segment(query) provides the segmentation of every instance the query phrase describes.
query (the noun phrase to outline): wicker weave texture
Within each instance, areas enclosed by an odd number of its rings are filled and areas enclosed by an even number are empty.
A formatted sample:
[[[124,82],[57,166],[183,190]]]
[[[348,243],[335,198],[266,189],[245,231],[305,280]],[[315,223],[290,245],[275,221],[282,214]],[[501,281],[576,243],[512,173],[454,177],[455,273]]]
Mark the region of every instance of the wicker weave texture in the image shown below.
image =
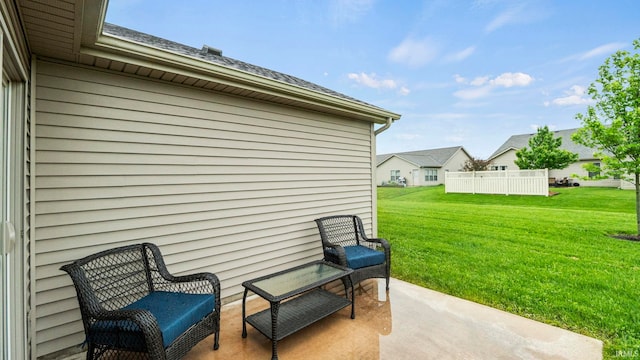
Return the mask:
[[[386,289],[389,289],[389,284],[391,257],[390,245],[385,239],[379,238],[368,238],[365,233],[363,224],[360,218],[355,215],[336,215],[319,218],[315,220],[320,234],[325,260],[347,267],[347,260],[344,247],[357,245],[370,246],[383,251],[385,255],[385,262],[381,264],[377,265],[354,269],[351,279],[354,283],[358,283],[363,280],[371,278],[386,278]]]
[[[150,243],[142,243],[103,251],[78,260],[61,268],[70,275],[75,287],[84,326],[88,350],[86,359],[180,359],[196,344],[208,336],[215,333],[213,349],[218,349],[220,322],[220,285],[217,276],[211,273],[200,273],[177,277],[170,274],[167,269],[158,247]],[[122,308],[144,297],[154,291],[163,291],[214,295],[215,301],[214,307],[210,313],[188,329],[164,349],[162,335],[155,317],[148,310],[136,309],[121,310]]]
[[[267,309],[247,317],[247,321],[264,335],[273,340],[280,340],[308,326],[314,322],[324,318],[347,306],[351,305],[351,302],[345,298],[321,289],[316,289],[279,305],[276,329],[277,327],[277,337],[273,336],[272,331],[273,327],[271,314],[271,310]]]

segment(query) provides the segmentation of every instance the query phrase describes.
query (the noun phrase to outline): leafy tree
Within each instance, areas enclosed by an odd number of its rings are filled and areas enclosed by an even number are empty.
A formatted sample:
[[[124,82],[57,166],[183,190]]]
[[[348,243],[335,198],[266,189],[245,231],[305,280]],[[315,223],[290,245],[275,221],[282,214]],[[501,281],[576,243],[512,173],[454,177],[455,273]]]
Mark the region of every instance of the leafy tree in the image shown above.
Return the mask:
[[[554,138],[553,133],[549,130],[548,126],[539,127],[536,134],[530,138],[528,143],[530,148],[525,147],[516,151],[516,157],[515,164],[521,169],[563,169],[567,167],[572,163],[578,161],[578,154],[565,150],[560,148],[562,144],[562,137]]]
[[[618,176],[635,184],[637,235],[640,236],[640,104],[640,53],[631,54],[627,51],[620,50],[605,60],[604,64],[599,69],[599,78],[588,88],[588,93],[595,102],[595,106],[588,106],[586,114],[577,114],[575,118],[582,122],[583,127],[573,134],[572,139],[576,142],[595,149],[594,156],[601,159],[602,165],[601,170],[604,174]],[[633,42],[635,51],[640,50],[640,38]]]
[[[485,160],[480,158],[472,157],[470,157],[470,159],[467,159],[464,164],[462,170],[465,171],[484,171],[488,170],[491,163],[493,163],[489,160]]]

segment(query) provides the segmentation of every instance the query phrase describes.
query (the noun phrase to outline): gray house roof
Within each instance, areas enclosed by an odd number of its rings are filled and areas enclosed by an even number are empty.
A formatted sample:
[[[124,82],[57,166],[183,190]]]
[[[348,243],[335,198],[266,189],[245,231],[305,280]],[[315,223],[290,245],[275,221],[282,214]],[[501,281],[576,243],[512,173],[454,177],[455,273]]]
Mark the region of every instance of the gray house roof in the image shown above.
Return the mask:
[[[454,154],[460,150],[466,152],[462,146],[458,146],[452,147],[406,152],[376,155],[376,161],[378,166],[392,157],[395,156],[413,164],[419,167],[442,167]]]
[[[571,135],[579,129],[575,128],[574,129],[570,129],[555,131],[553,133],[555,138],[561,137],[562,141],[561,148],[578,154],[580,160],[594,159],[593,152],[594,154],[594,149],[576,143],[571,140]],[[511,149],[516,150],[529,146],[529,139],[537,133],[527,134],[513,135],[492,154],[488,159],[492,159]]]
[[[201,59],[211,63],[243,71],[270,79],[279,81],[317,92],[380,109],[385,110],[376,106],[348,96],[321,86],[290,75],[271,70],[228,57],[222,56],[220,52],[210,51],[212,49],[205,46],[201,49],[194,48],[189,46],[154,36],[112,24],[104,23],[103,29],[103,33],[113,36],[179,54]]]

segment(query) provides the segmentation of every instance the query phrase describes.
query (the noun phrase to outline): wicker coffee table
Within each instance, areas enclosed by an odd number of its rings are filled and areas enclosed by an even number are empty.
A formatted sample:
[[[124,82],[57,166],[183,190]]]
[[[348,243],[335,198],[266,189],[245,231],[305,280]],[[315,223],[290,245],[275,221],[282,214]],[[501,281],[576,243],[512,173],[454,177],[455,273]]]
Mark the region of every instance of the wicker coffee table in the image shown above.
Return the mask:
[[[351,291],[353,295],[353,283],[349,281],[345,282],[345,297],[340,296],[321,288],[321,286],[338,279],[343,279],[351,274],[354,270],[324,261],[316,261],[255,279],[243,282],[245,289],[243,299],[243,328],[242,337],[247,338],[246,322],[250,324],[272,341],[272,359],[277,359],[277,342],[287,336],[350,305],[351,305],[351,319],[355,318],[354,302],[349,300],[349,294],[347,283],[351,284]],[[246,316],[246,299],[249,290],[270,302],[270,308],[251,315]]]

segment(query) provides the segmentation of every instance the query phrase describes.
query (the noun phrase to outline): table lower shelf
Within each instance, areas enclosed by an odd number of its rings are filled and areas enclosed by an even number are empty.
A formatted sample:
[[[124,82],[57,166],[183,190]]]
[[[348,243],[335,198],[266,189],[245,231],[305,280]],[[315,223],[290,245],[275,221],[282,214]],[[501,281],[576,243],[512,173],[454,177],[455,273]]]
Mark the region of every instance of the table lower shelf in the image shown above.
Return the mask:
[[[340,296],[322,289],[315,289],[295,298],[280,304],[277,319],[277,337],[274,339],[272,335],[272,328],[271,309],[267,309],[247,317],[246,321],[263,334],[270,339],[277,341],[293,333],[352,304],[347,298]]]

